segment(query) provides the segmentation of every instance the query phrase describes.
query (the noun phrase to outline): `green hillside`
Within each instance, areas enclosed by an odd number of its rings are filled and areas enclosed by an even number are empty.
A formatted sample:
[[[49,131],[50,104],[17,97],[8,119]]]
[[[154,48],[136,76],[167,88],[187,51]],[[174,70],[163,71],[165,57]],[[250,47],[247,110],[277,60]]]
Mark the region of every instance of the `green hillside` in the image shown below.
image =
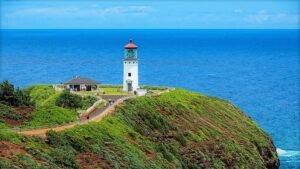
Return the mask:
[[[123,105],[118,106],[114,114],[105,118],[100,122],[95,122],[80,126],[57,133],[49,132],[46,140],[36,137],[25,137],[10,131],[0,130],[0,147],[2,147],[0,155],[0,168],[134,168],[138,169],[145,168],[151,169],[156,168],[279,168],[278,158],[271,138],[248,117],[237,108],[228,102],[214,97],[210,97],[183,90],[177,90],[154,97],[140,97],[125,101]]]
[[[78,120],[78,112],[83,112],[91,106],[97,101],[97,97],[90,95],[83,95],[73,94],[66,90],[62,92],[54,89],[52,85],[42,84],[35,85],[22,89],[16,88],[11,84],[7,81],[3,81],[0,85],[0,128],[18,127],[19,128],[39,128],[55,126],[64,124],[72,122]],[[77,99],[76,106],[74,99]],[[66,106],[62,105],[66,103]]]
[[[41,127],[52,126],[60,124],[67,123],[74,121],[77,119],[77,115],[76,111],[56,106],[55,103],[58,97],[60,96],[61,92],[55,91],[55,90],[51,85],[47,85],[41,84],[42,85],[37,85],[31,86],[25,89],[24,90],[28,91],[32,101],[35,103],[35,107],[34,111],[30,114],[31,119],[23,124],[21,127],[26,128],[37,128]]]

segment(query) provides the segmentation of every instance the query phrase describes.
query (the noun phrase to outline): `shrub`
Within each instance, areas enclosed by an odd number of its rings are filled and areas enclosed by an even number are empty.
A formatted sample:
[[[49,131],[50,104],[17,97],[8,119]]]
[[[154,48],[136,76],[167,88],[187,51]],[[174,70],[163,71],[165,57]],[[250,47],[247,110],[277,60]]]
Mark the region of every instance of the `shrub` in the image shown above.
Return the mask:
[[[54,162],[61,166],[63,168],[70,168],[74,169],[79,168],[77,164],[76,165],[75,156],[75,152],[71,150],[67,147],[60,147],[62,148],[57,148],[53,149],[53,150],[50,155],[54,158]]]
[[[28,92],[24,90],[20,90],[19,87],[16,91],[13,85],[11,84],[6,80],[1,83],[0,84],[0,103],[6,104],[12,106],[33,106],[33,102],[31,100]]]
[[[16,101],[15,106],[34,106],[34,102],[32,101],[28,91],[24,90],[17,89],[15,92]]]
[[[81,108],[83,105],[82,101],[82,97],[79,95],[70,93],[70,91],[68,90],[64,90],[60,95],[56,101],[56,105],[61,107],[70,108],[74,108],[76,110],[77,108]]]
[[[13,161],[14,159],[15,163],[19,164],[20,167],[26,169],[38,169],[42,168],[37,162],[27,155],[23,154],[19,154],[15,156],[14,155]]]
[[[160,143],[161,144],[158,144],[156,149],[157,149],[158,152],[162,153],[163,157],[169,161],[172,161],[173,157],[172,155],[166,147],[165,145]]]
[[[97,98],[93,96],[84,96],[86,97],[82,97],[82,108],[85,109],[86,109],[93,105],[97,100]]]
[[[187,141],[184,136],[185,135],[179,133],[175,135],[176,140],[183,146],[187,146]]]
[[[54,146],[63,146],[67,144],[67,140],[65,138],[61,137],[62,136],[58,133],[52,130],[51,130],[46,133],[47,137],[48,143]]]
[[[7,119],[20,120],[21,116],[22,118],[21,114],[12,108],[6,105],[0,103],[0,119],[2,120]]]
[[[8,160],[2,159],[0,159],[0,168],[3,169],[1,168],[6,169],[13,168],[11,164],[10,164]]]
[[[4,81],[0,84],[0,101],[3,103],[5,103],[9,105],[13,105],[15,101],[14,94],[15,90],[14,92],[14,86],[11,84],[6,80]]]

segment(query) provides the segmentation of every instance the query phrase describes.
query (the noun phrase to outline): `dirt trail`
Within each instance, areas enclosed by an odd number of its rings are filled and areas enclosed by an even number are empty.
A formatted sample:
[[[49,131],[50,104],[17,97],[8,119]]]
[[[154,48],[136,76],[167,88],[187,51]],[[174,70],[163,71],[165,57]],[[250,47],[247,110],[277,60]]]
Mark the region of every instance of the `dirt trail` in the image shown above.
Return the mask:
[[[62,126],[50,128],[38,129],[23,131],[19,131],[18,133],[31,136],[33,135],[45,137],[47,132],[47,131],[51,130],[58,131],[62,131],[66,129],[76,127],[74,126],[86,124],[90,122],[96,122],[100,121],[106,116],[114,112],[116,106],[126,100],[132,98],[136,97],[134,96],[128,96],[126,97],[121,98],[111,105],[97,113],[97,116],[95,116],[87,120],[78,121],[73,123]]]
[[[56,131],[62,131],[66,129],[72,128],[78,125],[81,125],[86,124],[90,122],[96,122],[100,121],[106,116],[114,112],[116,106],[126,100],[132,98],[137,97],[135,96],[126,96],[121,98],[120,98],[117,100],[111,105],[104,109],[102,109],[95,113],[94,117],[93,115],[89,120],[83,120],[61,126],[49,128],[37,129],[23,131],[19,131],[18,133],[31,136],[35,135],[36,136],[46,137],[46,135],[47,131],[51,130]],[[156,96],[157,96],[163,93],[168,92],[171,90],[173,90],[176,88],[169,88],[156,94]]]

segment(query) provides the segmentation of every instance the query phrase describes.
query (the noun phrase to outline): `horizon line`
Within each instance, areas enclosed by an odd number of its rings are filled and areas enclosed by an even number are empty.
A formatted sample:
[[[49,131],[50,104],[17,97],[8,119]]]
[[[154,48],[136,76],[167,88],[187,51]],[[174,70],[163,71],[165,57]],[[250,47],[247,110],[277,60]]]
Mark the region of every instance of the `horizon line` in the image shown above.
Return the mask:
[[[300,28],[0,28],[0,30],[300,30]]]

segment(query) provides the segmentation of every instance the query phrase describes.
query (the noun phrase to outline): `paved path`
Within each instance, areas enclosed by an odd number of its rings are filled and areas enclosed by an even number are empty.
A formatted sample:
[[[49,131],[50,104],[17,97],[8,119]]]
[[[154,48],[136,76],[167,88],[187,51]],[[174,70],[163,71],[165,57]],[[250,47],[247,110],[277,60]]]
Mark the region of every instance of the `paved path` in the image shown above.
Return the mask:
[[[62,131],[66,129],[72,128],[78,125],[81,125],[86,124],[89,122],[96,122],[100,121],[106,116],[114,112],[116,106],[126,100],[132,98],[137,97],[135,96],[125,96],[119,98],[111,105],[105,107],[90,114],[90,116],[89,120],[82,119],[76,122],[57,127],[48,128],[40,129],[36,129],[23,131],[19,131],[18,133],[31,136],[35,135],[37,136],[46,137],[46,135],[47,131],[51,130],[56,131]],[[176,88],[169,88],[165,90],[157,93],[153,96],[157,96],[161,94],[161,93],[170,92],[168,91],[173,90]]]
[[[89,122],[96,122],[101,120],[106,116],[114,112],[116,106],[126,100],[132,98],[136,97],[134,96],[127,96],[120,98],[113,103],[112,105],[106,106],[106,107],[95,112],[91,115],[89,120],[82,120],[62,126],[50,128],[38,129],[23,131],[19,131],[18,133],[26,135],[31,135],[29,136],[35,135],[45,137],[47,132],[47,131],[52,130],[57,131],[61,131],[66,129],[76,127],[74,126],[85,124]]]

